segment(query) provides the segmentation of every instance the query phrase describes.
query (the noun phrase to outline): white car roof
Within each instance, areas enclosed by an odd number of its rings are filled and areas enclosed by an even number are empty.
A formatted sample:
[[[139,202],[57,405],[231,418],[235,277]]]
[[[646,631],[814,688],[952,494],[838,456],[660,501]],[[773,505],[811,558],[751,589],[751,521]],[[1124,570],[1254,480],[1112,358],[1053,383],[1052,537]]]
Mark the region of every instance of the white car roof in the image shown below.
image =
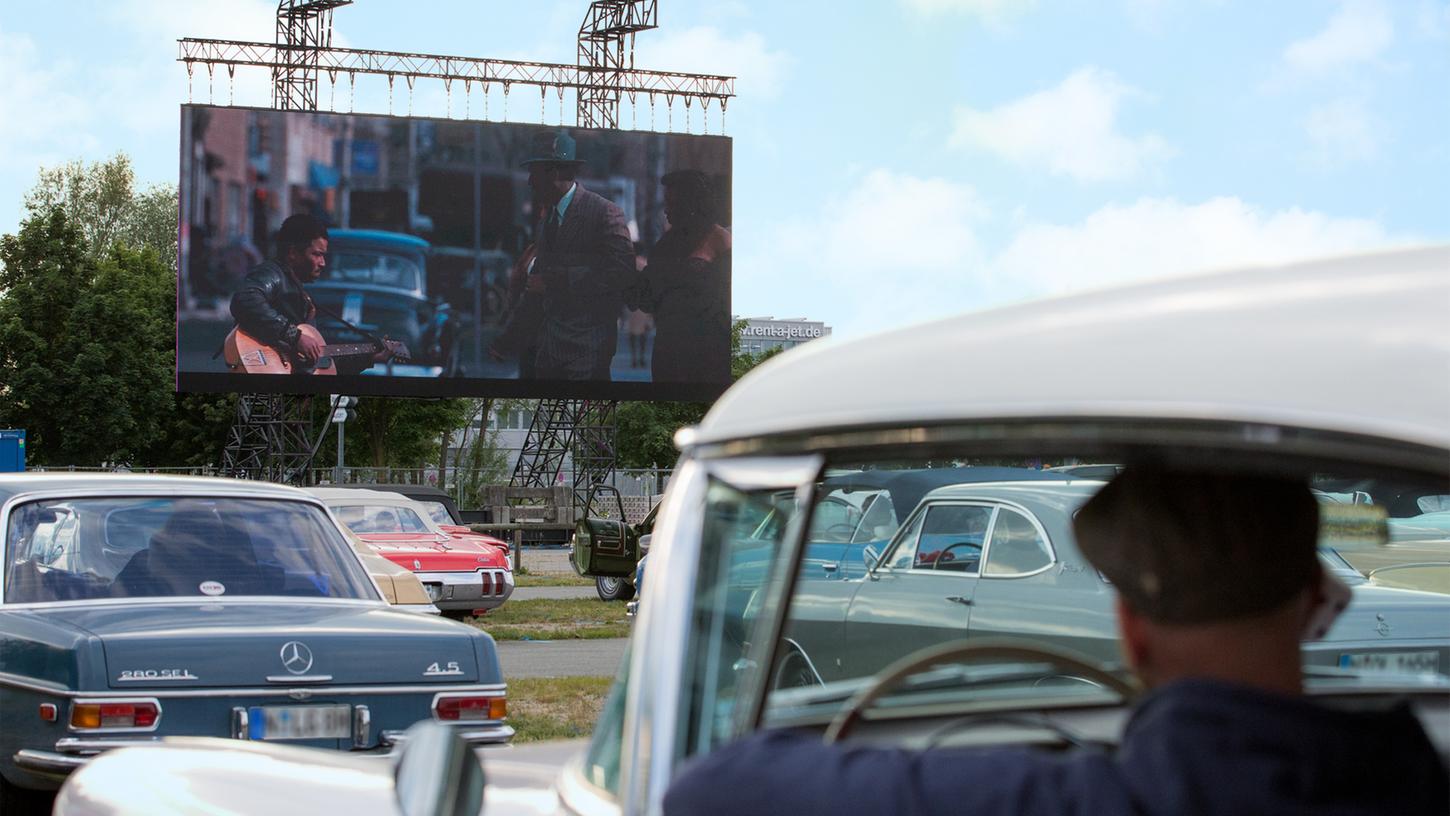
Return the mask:
[[[765,363],[740,380],[711,409],[700,426],[680,439],[695,444],[823,429],[944,421],[1057,417],[1205,419],[1263,423],[1376,436],[1450,449],[1450,249],[1448,245],[1180,278],[1016,305],[947,319],[850,341],[813,341]]]
[[[381,505],[406,506],[417,509],[418,505],[414,500],[393,492],[367,489],[312,487],[303,489],[321,499],[330,506],[345,505]]]

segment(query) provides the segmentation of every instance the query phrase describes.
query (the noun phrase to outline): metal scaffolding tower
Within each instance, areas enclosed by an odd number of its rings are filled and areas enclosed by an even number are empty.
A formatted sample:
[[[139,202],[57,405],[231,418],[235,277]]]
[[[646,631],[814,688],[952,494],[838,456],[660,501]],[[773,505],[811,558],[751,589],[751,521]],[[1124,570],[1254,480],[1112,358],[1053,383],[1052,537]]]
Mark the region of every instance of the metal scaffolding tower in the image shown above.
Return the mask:
[[[316,110],[318,106],[319,54],[332,45],[332,9],[350,4],[353,0],[279,0],[276,27],[276,43],[278,63],[273,69],[273,105],[280,110]]]
[[[624,87],[624,73],[634,69],[633,42],[636,33],[658,27],[657,0],[595,0],[591,5],[579,31],[578,46],[578,68],[589,81],[587,86],[580,89],[577,96],[577,123],[582,126],[617,129],[621,99]]]
[[[607,480],[614,469],[617,459],[615,444],[615,414],[618,402],[611,400],[585,400],[547,399],[539,401],[511,480],[511,485],[518,487],[554,487],[568,466],[575,507],[585,509],[590,488]]]

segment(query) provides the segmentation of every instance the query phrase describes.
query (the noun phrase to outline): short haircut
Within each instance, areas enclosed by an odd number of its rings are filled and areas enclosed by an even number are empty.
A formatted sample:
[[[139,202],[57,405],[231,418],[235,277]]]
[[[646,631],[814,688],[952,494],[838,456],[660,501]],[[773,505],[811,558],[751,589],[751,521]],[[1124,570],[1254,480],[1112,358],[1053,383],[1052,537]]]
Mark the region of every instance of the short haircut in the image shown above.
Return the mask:
[[[1083,506],[1073,521],[1080,551],[1112,584],[1129,607],[1146,618],[1164,624],[1191,625],[1256,617],[1281,607],[1317,579],[1321,569],[1317,555],[1319,505],[1303,479],[1248,473],[1232,474],[1130,465]]]
[[[318,238],[328,238],[327,226],[317,217],[304,213],[296,213],[284,220],[277,233],[276,240],[279,254],[285,254],[291,247],[305,248]]]
[[[701,220],[714,221],[716,217],[716,205],[713,186],[708,176],[702,170],[684,169],[670,172],[661,177],[661,184],[665,187],[673,190],[686,211],[697,215]]]

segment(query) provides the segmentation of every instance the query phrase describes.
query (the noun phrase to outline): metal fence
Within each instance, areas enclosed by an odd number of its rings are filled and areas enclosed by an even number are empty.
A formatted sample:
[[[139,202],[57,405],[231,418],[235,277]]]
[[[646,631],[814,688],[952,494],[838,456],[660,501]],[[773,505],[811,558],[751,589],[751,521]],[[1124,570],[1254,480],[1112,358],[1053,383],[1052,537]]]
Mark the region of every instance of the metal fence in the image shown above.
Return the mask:
[[[313,468],[310,472],[311,484],[408,484],[441,487],[454,496],[461,509],[474,509],[481,500],[483,485],[477,481],[476,474],[467,469],[450,467],[440,472],[439,468],[365,468]],[[671,476],[672,469],[652,468],[648,469],[623,469],[612,472],[605,483],[618,489],[624,502],[627,519],[637,522],[658,500]],[[178,467],[96,467],[76,466],[54,467],[30,467],[28,472],[93,472],[146,473],[199,476],[222,476],[221,470],[214,466]],[[475,495],[467,495],[470,484],[478,491]]]

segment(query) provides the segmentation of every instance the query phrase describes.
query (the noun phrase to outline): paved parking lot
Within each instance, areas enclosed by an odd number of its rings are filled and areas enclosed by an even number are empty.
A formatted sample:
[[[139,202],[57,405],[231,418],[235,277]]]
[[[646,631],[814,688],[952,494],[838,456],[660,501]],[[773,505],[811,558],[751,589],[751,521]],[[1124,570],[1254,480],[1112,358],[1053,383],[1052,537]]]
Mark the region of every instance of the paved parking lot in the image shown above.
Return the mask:
[[[609,676],[615,675],[625,651],[628,638],[586,640],[572,639],[544,641],[498,641],[497,649],[505,680],[520,677]]]

